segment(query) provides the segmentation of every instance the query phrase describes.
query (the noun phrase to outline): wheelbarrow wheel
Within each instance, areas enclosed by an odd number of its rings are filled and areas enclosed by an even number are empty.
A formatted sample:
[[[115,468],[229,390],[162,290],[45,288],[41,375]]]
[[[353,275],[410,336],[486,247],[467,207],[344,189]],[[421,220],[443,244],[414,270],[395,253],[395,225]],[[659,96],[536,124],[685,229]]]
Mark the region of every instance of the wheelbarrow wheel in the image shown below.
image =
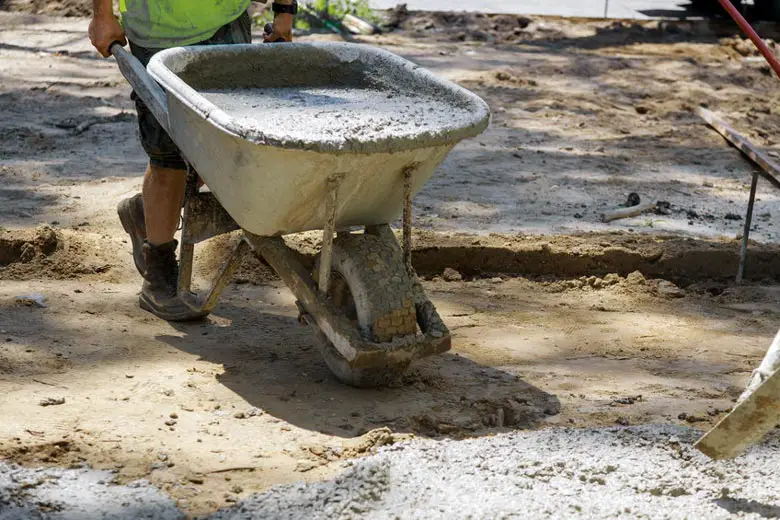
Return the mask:
[[[379,343],[392,341],[393,337],[417,334],[418,328],[411,280],[406,270],[397,244],[389,244],[377,236],[366,234],[341,234],[333,242],[331,280],[327,296],[335,308],[352,321],[365,339]],[[363,368],[352,368],[330,342],[320,333],[321,352],[328,367],[340,381],[352,386],[361,387],[384,386],[399,378],[408,367],[409,360],[388,359],[386,364]],[[315,268],[315,278],[319,270],[319,259]]]

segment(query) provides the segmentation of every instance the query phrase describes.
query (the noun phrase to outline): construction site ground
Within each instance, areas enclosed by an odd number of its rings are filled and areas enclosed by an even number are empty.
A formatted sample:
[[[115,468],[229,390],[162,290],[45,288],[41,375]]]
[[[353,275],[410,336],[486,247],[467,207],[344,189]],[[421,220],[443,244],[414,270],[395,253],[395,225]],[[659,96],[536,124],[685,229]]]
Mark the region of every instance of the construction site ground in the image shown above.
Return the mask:
[[[388,389],[358,390],[337,383],[320,358],[311,331],[299,325],[293,296],[268,268],[254,258],[243,263],[213,314],[202,323],[169,324],[137,308],[140,280],[114,209],[118,201],[139,191],[145,160],[138,138],[130,90],[112,61],[98,58],[86,38],[87,19],[0,12],[0,459],[27,467],[110,469],[111,480],[124,485],[146,479],[187,515],[204,515],[280,484],[328,480],[377,448],[417,437],[451,450],[453,439],[528,438],[514,430],[624,428],[658,423],[688,451],[697,431],[707,429],[730,408],[777,330],[780,298],[778,247],[780,200],[769,184],[760,180],[745,285],[733,284],[752,166],[700,120],[695,107],[706,105],[763,148],[780,151],[777,79],[733,28],[718,22],[598,21],[453,14],[411,14],[394,33],[355,39],[398,53],[481,95],[493,109],[492,125],[482,137],[459,145],[416,199],[415,264],[429,294],[454,334],[452,352],[415,363],[405,378]],[[646,201],[668,201],[668,214],[649,214],[604,225],[600,214],[623,205],[632,191]],[[779,505],[733,489],[717,498],[721,513],[778,514]],[[198,249],[198,279],[211,276],[234,236],[214,240]],[[310,261],[317,250],[317,235],[311,233],[287,238]],[[583,445],[610,453],[608,438],[583,436]],[[0,493],[0,509],[49,479],[44,477],[9,498]],[[40,500],[33,506],[57,513],[56,499]],[[642,497],[677,497],[673,487]],[[331,35],[307,35],[300,40],[341,39]],[[758,29],[773,38],[771,24]]]

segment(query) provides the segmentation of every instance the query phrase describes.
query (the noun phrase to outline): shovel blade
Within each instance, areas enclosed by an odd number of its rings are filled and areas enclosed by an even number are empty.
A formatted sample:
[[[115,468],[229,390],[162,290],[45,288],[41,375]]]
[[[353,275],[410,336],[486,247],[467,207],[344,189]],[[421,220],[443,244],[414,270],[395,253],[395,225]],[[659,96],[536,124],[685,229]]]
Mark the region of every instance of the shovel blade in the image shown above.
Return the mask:
[[[774,372],[746,399],[739,404],[714,427],[695,443],[695,447],[710,458],[717,459],[732,459],[759,441],[773,428],[780,422],[780,369]]]

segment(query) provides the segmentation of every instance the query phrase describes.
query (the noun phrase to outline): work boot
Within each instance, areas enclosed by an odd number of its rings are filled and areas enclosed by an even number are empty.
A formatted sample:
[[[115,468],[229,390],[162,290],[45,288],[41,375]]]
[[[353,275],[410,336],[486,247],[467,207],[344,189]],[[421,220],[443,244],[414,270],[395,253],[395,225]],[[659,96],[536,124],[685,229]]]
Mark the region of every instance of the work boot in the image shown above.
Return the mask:
[[[146,234],[143,199],[140,193],[132,197],[122,200],[117,207],[117,212],[124,230],[129,234],[132,242],[133,254],[134,263],[139,273],[143,276],[146,269],[142,248],[146,238]]]
[[[186,305],[178,295],[177,291],[178,273],[178,263],[176,257],[177,240],[157,246],[144,242],[141,248],[144,264],[146,268],[142,290],[139,300],[140,307],[167,321],[187,321],[201,318],[208,313],[195,311]]]

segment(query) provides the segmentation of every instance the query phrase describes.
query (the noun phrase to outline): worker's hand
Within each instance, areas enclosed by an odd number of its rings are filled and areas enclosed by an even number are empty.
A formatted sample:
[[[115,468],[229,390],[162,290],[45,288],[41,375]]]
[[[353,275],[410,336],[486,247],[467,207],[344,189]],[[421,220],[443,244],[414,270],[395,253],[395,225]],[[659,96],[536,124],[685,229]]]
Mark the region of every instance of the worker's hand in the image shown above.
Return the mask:
[[[282,40],[288,42],[292,42],[292,30],[294,19],[293,15],[284,13],[280,13],[275,16],[273,24],[273,33],[264,35],[264,43],[270,43]]]
[[[124,46],[127,42],[124,31],[118,20],[111,14],[105,15],[94,15],[89,25],[88,33],[92,44],[103,57],[110,57],[110,52],[109,47],[114,41],[118,42]]]

